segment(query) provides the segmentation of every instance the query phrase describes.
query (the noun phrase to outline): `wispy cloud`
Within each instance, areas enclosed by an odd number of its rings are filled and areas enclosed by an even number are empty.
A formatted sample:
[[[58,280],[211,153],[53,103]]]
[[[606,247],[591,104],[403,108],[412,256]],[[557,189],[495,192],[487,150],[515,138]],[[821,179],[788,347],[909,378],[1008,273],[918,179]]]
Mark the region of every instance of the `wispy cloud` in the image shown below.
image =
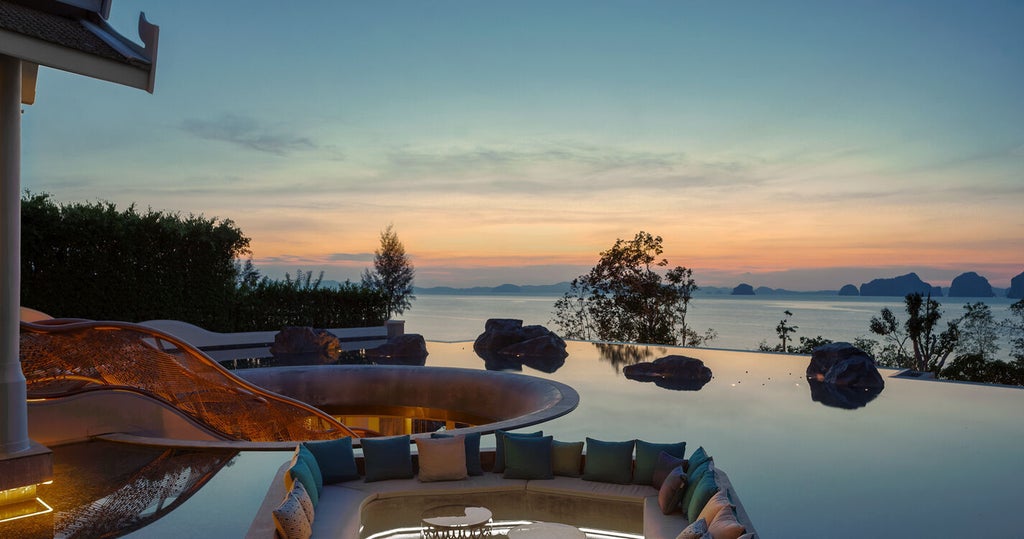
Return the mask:
[[[373,261],[375,256],[373,253],[334,253],[327,256],[327,260],[334,261],[344,261],[367,262]]]
[[[278,131],[261,124],[252,117],[230,114],[215,119],[185,119],[180,127],[185,131],[202,139],[228,142],[250,150],[282,156],[298,151],[316,150],[320,147],[310,139],[284,130]]]

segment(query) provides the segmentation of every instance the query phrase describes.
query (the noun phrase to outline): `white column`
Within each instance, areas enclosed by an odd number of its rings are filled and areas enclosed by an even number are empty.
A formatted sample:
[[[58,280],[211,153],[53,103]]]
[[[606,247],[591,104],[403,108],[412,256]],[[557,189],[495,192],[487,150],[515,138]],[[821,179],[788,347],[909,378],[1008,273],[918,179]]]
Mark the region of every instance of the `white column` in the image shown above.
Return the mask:
[[[20,207],[21,75],[21,61],[15,58],[0,54],[0,456],[24,451],[30,448],[27,424],[26,383],[20,364],[19,347],[20,272],[20,236],[21,230]]]

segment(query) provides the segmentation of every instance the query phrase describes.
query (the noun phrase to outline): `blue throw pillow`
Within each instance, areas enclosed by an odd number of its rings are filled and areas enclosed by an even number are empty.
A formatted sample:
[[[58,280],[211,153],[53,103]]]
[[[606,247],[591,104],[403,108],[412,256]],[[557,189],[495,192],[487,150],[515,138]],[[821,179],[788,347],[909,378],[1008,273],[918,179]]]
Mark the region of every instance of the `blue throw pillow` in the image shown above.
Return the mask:
[[[653,485],[653,473],[660,453],[664,452],[680,459],[685,458],[686,442],[670,443],[652,443],[641,440],[636,440],[636,447],[635,468],[633,476],[633,483],[640,484],[651,484],[656,488],[660,488],[660,483],[657,485]]]
[[[701,446],[691,455],[685,468],[684,468],[688,473],[702,464],[713,459],[706,452],[702,446]]]
[[[302,444],[315,458],[320,469],[325,484],[331,484],[358,479],[360,478],[353,451],[351,437],[322,441],[309,441]]]
[[[631,483],[632,475],[633,453],[635,440],[620,442],[610,442],[593,439],[588,437],[586,441],[587,452],[583,476],[583,480],[623,484]]]
[[[361,438],[366,473],[364,482],[371,482],[392,479],[403,479],[412,478],[414,474],[411,458],[410,443],[410,435],[381,438]]]
[[[322,492],[323,486],[323,476],[317,460],[313,453],[301,443],[298,447],[298,457],[303,460],[311,472],[313,477],[318,495]]]
[[[511,433],[497,429],[494,434],[496,442],[495,451],[495,460],[494,467],[492,471],[496,473],[502,473],[505,467],[504,448],[504,437],[542,437],[544,432],[540,431],[529,433]]]
[[[466,466],[468,475],[482,475],[483,473],[480,456],[480,443],[481,437],[480,433],[471,433],[465,435]],[[452,434],[444,433],[432,433],[430,438],[449,438],[454,436]]]
[[[303,459],[299,458],[289,469],[292,480],[301,482],[305,488],[314,506],[318,504],[319,499],[312,473]]]
[[[503,477],[509,479],[553,479],[552,454],[553,436],[544,437],[505,437],[505,466]]]
[[[710,470],[704,473],[697,483],[687,506],[683,506],[686,508],[687,519],[692,522],[698,517],[708,501],[718,492],[719,488],[715,480],[715,474]]]

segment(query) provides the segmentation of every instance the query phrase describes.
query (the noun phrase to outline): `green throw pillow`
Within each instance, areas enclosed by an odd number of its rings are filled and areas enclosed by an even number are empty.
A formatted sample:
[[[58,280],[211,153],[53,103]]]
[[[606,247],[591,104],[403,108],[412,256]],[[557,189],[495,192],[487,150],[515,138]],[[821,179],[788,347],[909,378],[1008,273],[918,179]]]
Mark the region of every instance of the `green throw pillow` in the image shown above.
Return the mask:
[[[480,443],[481,437],[480,433],[471,433],[465,435],[466,466],[468,475],[482,475],[483,472],[481,464],[480,451]],[[431,433],[431,438],[449,438],[454,436],[449,433],[435,433]]]
[[[552,465],[552,436],[536,437],[507,437],[505,439],[505,468],[502,476],[507,479],[525,479],[532,480],[553,478]]]
[[[371,482],[392,479],[403,479],[412,478],[414,474],[411,458],[410,443],[410,435],[381,438],[363,438],[361,442],[363,450],[365,469],[365,482]]]
[[[718,492],[719,488],[715,480],[713,469],[704,473],[697,483],[688,504],[686,508],[687,519],[692,522],[697,518],[709,500]]]
[[[351,437],[321,441],[309,441],[302,444],[316,459],[325,484],[331,484],[358,479],[360,478],[353,451]]]
[[[529,433],[511,433],[497,429],[494,434],[496,442],[495,451],[495,463],[492,471],[496,473],[502,473],[505,467],[504,446],[504,437],[542,437],[544,432],[540,431]]]
[[[636,455],[635,459],[636,465],[633,476],[633,483],[640,484],[652,484],[653,473],[659,454],[664,452],[680,459],[685,458],[686,442],[670,443],[652,443],[641,440],[636,440]],[[652,486],[656,488],[660,487],[660,484]]]
[[[582,479],[590,481],[596,481],[621,484],[629,484],[632,478],[632,465],[635,440],[620,442],[610,442],[593,439],[588,437],[586,441],[587,454]]]
[[[288,469],[293,481],[298,481],[302,483],[315,508],[319,500],[319,495],[316,489],[315,482],[312,473],[304,460],[300,458]]]
[[[312,473],[318,495],[322,493],[323,485],[323,475],[316,458],[312,452],[301,443],[298,447],[298,457],[304,461]]]
[[[582,451],[584,446],[584,442],[562,442],[555,440],[552,446],[552,460],[553,474],[562,476],[577,477],[581,476],[581,461]]]
[[[712,462],[711,460],[702,463],[698,467],[687,472],[687,485],[681,502],[685,512],[688,507],[693,496],[699,480],[711,470]]]

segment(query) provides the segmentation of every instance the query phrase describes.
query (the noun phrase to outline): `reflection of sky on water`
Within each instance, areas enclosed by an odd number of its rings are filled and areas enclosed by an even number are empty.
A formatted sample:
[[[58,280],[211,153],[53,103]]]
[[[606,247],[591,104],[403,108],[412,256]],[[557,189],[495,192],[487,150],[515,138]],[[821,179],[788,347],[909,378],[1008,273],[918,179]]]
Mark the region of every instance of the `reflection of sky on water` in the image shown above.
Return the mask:
[[[564,441],[582,440],[586,436],[609,440],[640,438],[652,441],[687,440],[690,451],[703,444],[730,475],[749,514],[763,537],[862,537],[866,523],[885,536],[994,536],[1024,529],[1023,495],[1018,486],[1024,482],[1024,390],[888,377],[896,371],[882,369],[886,389],[863,408],[848,411],[813,402],[804,374],[809,359],[804,357],[695,349],[677,350],[655,347],[654,358],[674,352],[702,359],[715,375],[699,392],[677,392],[624,379],[618,367],[602,360],[594,344],[570,342],[565,364],[551,375],[526,368],[523,373],[566,382],[580,393],[581,403],[575,412],[538,427]],[[430,343],[427,365],[483,368],[483,361],[472,351],[472,343]]]

